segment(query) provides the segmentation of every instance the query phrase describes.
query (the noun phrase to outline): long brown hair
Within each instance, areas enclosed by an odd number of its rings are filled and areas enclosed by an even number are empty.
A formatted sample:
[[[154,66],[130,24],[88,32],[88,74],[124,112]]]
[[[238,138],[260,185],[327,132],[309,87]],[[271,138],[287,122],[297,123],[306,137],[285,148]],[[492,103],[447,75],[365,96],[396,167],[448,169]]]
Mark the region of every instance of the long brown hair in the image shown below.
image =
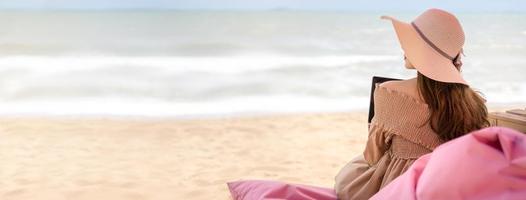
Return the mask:
[[[488,113],[485,104],[485,100],[476,92],[468,86],[460,83],[449,83],[436,81],[425,76],[418,72],[417,79],[417,86],[420,94],[428,105],[430,112],[430,116],[426,123],[430,123],[431,127],[439,136],[444,142],[456,138],[472,131],[480,129],[484,127],[489,126],[489,122],[487,118]],[[461,65],[459,54],[455,59],[455,66],[459,69]]]

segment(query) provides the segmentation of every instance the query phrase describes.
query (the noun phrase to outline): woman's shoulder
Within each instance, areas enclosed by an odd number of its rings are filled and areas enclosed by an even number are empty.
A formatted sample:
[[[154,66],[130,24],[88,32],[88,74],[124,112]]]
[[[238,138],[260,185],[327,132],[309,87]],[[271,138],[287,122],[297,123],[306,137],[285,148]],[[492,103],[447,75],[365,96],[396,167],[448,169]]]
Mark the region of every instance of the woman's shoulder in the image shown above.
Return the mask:
[[[401,93],[405,95],[407,95],[415,99],[416,100],[422,101],[422,99],[419,94],[417,86],[417,81],[416,77],[411,79],[403,80],[396,80],[384,82],[380,84],[379,85],[379,86],[390,90],[396,92]]]
[[[377,84],[375,89],[374,96],[375,116],[378,116],[380,118],[396,118],[403,116],[411,115],[417,118],[420,116],[427,114],[427,105],[419,96],[416,85],[416,80],[408,79],[410,80],[396,81],[390,81],[379,84]]]
[[[428,120],[430,112],[427,104],[422,100],[413,94],[411,94],[409,89],[414,89],[416,94],[418,94],[416,87],[409,84],[415,84],[417,83],[411,83],[412,79],[407,81],[392,81],[381,84],[377,84],[374,96],[374,116],[371,122],[371,126],[377,126],[381,127],[381,130],[387,130],[392,134],[398,135],[414,143],[422,145],[428,149],[432,149],[441,143],[436,134],[429,125]]]

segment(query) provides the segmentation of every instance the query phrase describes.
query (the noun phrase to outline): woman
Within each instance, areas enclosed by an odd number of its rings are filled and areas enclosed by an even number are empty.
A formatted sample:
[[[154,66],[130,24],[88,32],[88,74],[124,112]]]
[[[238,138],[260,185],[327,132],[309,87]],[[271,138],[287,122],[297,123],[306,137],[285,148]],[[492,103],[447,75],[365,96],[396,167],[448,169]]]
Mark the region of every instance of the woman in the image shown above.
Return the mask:
[[[489,125],[484,99],[471,89],[460,73],[462,63],[460,59],[464,42],[464,34],[461,26],[455,16],[445,11],[437,9],[428,9],[409,24],[390,17],[382,16],[382,19],[388,19],[392,22],[402,48],[405,54],[404,58],[406,68],[417,70],[417,76],[412,79],[401,81],[392,81],[377,85],[374,95],[375,107],[375,114],[369,129],[369,136],[364,153],[344,166],[335,178],[335,190],[339,199],[368,199],[393,180],[407,170],[416,159],[425,154],[432,152],[436,147],[445,142],[461,136],[469,132],[480,129]]]

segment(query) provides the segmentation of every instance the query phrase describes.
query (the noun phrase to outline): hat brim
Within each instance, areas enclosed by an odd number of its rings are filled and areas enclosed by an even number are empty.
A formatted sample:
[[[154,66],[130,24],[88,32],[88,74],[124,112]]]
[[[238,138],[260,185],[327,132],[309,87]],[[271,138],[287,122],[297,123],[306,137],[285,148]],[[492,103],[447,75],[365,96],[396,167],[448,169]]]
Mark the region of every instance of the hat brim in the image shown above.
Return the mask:
[[[437,81],[453,83],[459,83],[468,85],[460,73],[453,64],[452,61],[440,54],[428,44],[426,42],[418,33],[411,24],[403,22],[392,17],[388,16],[382,16],[381,19],[386,19],[391,21],[395,30],[402,49],[405,53],[406,56],[416,69],[418,71],[427,77]]]

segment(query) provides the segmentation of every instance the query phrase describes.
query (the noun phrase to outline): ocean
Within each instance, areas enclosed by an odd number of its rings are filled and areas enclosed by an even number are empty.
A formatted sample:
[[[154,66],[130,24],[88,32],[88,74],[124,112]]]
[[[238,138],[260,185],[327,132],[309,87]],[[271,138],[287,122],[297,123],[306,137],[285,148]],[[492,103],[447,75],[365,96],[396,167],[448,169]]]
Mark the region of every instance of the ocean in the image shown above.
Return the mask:
[[[114,115],[137,116],[174,116],[178,117],[311,112],[342,112],[368,109],[371,77],[375,75],[410,79],[417,72],[403,68],[403,55],[391,24],[379,18],[383,14],[394,15],[405,21],[411,21],[419,13],[365,13],[296,11],[18,11],[1,11],[0,19],[0,115]],[[463,74],[472,87],[483,93],[490,105],[526,104],[526,13],[458,13],[458,17],[463,25],[466,36]]]

